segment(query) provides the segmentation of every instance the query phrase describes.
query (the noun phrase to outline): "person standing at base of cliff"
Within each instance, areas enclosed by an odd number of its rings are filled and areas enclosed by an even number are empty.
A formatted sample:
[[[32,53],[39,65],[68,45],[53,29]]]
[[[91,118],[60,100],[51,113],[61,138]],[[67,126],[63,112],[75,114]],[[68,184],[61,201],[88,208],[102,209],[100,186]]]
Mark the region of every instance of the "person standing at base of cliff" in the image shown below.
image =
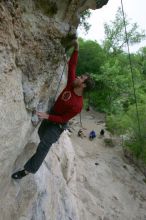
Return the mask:
[[[67,84],[65,88],[61,93],[55,103],[53,107],[53,111],[49,114],[44,112],[36,112],[40,119],[44,119],[41,124],[38,132],[40,138],[40,142],[35,153],[25,164],[23,169],[12,174],[12,179],[20,179],[29,174],[30,173],[35,174],[38,170],[43,162],[52,144],[56,142],[59,138],[62,132],[66,129],[66,125],[69,120],[81,112],[83,105],[83,92],[91,90],[94,84],[93,80],[87,74],[76,77],[76,69],[78,58],[78,54],[79,46],[78,41],[79,40],[75,39],[71,41],[71,45],[74,49],[70,59],[68,63],[68,77]]]

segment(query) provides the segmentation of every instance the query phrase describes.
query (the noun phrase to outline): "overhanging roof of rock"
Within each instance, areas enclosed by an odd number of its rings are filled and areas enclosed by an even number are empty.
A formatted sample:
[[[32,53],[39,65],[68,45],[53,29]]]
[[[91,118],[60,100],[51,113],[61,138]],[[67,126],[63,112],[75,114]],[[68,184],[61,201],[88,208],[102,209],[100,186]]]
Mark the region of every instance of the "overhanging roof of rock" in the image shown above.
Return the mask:
[[[100,8],[106,4],[108,4],[106,3],[110,0],[96,0],[96,5],[97,9]]]

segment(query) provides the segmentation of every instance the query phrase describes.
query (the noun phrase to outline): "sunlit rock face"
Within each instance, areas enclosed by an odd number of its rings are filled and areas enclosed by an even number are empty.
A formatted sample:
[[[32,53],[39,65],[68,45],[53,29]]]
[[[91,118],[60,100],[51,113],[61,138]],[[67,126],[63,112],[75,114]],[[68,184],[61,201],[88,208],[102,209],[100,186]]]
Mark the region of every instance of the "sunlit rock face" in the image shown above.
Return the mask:
[[[47,109],[50,98],[54,97],[61,74],[66,64],[64,57],[66,45],[62,39],[66,39],[69,33],[74,34],[78,26],[81,12],[89,8],[95,9],[103,6],[108,1],[80,0],[51,0],[53,1],[45,0],[6,0],[8,1],[1,0],[0,3],[0,126],[0,187],[0,219],[22,219],[20,220],[29,219],[48,219],[53,220],[78,219],[78,212],[75,200],[76,195],[75,178],[74,153],[73,148],[65,132],[61,140],[57,143],[36,175],[28,177],[21,181],[17,182],[11,181],[11,173],[15,170],[22,167],[25,162],[35,150],[38,143],[37,128],[33,127],[31,121],[32,111],[40,101],[44,111]],[[60,91],[64,85],[66,80],[66,71],[65,71],[59,90]],[[67,164],[67,168],[63,167]]]

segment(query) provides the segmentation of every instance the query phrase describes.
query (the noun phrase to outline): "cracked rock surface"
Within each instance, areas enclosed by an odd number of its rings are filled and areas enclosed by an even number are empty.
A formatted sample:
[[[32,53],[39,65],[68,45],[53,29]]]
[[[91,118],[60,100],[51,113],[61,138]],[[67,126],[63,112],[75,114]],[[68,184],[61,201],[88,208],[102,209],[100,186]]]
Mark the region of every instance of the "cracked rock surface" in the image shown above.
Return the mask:
[[[70,219],[75,220],[79,219],[78,210],[75,200],[76,191],[75,182],[74,151],[72,146],[66,135],[62,137],[63,144],[60,143],[53,148],[57,150],[49,155],[39,172],[35,175],[18,182],[11,181],[11,176],[12,172],[24,166],[23,165],[36,149],[38,143],[37,128],[33,127],[31,122],[32,112],[40,102],[42,105],[42,111],[46,110],[55,94],[61,74],[66,64],[64,56],[66,45],[62,43],[67,38],[68,34],[75,34],[78,26],[81,13],[88,8],[96,9],[101,7],[107,3],[107,0],[63,0],[1,0],[0,3],[0,168],[0,220],[10,220],[15,219],[26,220],[61,220]],[[58,94],[62,89],[66,82],[66,67],[63,77]]]

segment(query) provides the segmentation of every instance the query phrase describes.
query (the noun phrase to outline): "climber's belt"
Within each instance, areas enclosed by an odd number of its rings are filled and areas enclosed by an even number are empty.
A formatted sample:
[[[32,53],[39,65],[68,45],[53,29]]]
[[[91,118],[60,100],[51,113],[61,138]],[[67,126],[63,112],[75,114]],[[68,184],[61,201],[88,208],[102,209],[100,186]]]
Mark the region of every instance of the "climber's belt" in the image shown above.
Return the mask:
[[[61,129],[66,130],[68,126],[67,127],[67,123],[61,123],[63,124],[59,123],[51,122],[51,123],[60,127]]]

